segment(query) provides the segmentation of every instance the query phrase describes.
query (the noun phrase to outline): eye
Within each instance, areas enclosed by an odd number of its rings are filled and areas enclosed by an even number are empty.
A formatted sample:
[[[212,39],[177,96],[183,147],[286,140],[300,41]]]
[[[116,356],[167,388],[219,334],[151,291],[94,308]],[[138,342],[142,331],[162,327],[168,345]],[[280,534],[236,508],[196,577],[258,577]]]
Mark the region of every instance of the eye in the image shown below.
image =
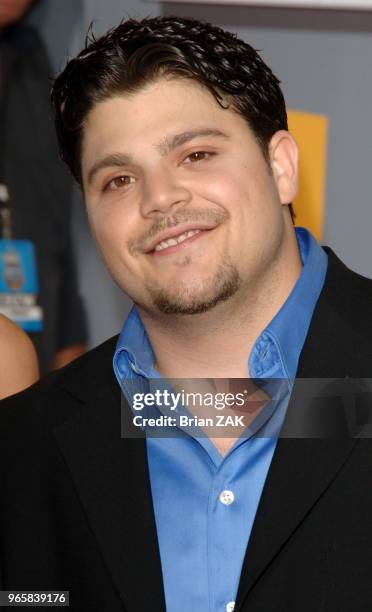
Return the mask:
[[[132,177],[128,175],[120,175],[110,180],[104,187],[103,191],[115,191],[127,186],[131,183],[131,179],[136,180]]]
[[[189,163],[191,162],[186,162],[186,160],[190,159],[192,163],[200,161],[202,161],[214,155],[214,153],[212,153],[204,151],[197,151],[192,153],[185,159],[185,163]]]

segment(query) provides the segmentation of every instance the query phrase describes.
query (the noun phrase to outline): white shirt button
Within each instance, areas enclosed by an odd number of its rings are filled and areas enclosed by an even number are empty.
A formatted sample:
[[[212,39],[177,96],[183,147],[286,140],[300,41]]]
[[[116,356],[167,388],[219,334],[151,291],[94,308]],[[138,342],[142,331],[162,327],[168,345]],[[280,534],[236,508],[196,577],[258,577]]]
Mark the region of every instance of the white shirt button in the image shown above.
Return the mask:
[[[233,492],[229,490],[224,490],[220,493],[219,498],[220,502],[225,505],[231,505],[234,501],[235,497]]]
[[[226,606],[226,612],[233,612],[233,611],[235,607],[235,603],[236,602],[233,601],[229,602]]]

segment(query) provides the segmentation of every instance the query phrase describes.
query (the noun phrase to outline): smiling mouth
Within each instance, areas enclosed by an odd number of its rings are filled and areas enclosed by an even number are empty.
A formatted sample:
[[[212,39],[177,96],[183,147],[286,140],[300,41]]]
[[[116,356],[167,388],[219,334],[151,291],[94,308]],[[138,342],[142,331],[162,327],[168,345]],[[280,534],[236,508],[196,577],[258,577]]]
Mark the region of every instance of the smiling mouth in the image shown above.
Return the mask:
[[[161,256],[171,254],[180,251],[185,248],[186,248],[193,242],[199,239],[208,232],[213,231],[210,229],[192,229],[194,230],[189,230],[179,235],[160,242],[155,247],[149,254],[153,256]]]
[[[178,236],[171,238],[168,239],[161,242],[156,246],[154,250],[158,252],[158,251],[163,250],[171,246],[175,246],[183,242],[192,236],[200,232],[200,230],[196,229],[194,230],[190,230],[183,233]]]

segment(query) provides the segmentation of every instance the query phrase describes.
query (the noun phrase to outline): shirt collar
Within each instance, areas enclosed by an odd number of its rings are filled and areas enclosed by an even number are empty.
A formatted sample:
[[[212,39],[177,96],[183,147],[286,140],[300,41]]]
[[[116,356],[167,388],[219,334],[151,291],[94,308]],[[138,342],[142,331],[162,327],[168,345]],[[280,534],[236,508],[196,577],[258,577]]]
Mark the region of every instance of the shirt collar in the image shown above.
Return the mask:
[[[315,306],[323,286],[327,270],[328,258],[325,252],[309,231],[304,228],[296,228],[296,235],[303,267],[301,274],[287,299],[275,316],[257,339],[250,355],[248,364],[250,375],[258,378],[262,377],[271,378],[281,377],[294,380],[297,371],[299,356],[305,340]]]
[[[256,340],[248,360],[248,371],[253,378],[274,378],[281,377],[295,379],[299,356],[307,334],[312,314],[324,283],[328,259],[325,252],[306,228],[296,228],[296,236],[303,265],[303,270],[295,286],[286,301],[269,324]],[[147,334],[135,306],[134,305],[127,319],[118,340],[113,362],[114,371],[119,383],[126,378],[133,378],[139,375],[149,378],[159,378],[160,374],[154,368],[155,357]]]
[[[147,378],[159,378],[159,373],[154,369],[155,357],[149,338],[140,318],[137,309],[133,306],[126,320],[118,340],[114,356],[113,363],[114,371],[119,383],[125,378],[131,378],[137,375],[141,375]]]

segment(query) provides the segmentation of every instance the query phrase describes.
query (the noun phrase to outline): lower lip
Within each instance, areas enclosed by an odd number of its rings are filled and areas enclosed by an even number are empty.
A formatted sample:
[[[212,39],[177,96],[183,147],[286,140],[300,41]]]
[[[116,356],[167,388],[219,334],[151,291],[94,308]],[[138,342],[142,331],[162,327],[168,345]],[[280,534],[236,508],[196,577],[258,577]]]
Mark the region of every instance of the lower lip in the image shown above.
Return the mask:
[[[155,250],[150,253],[150,255],[158,257],[159,256],[164,256],[179,252],[193,242],[197,240],[207,233],[212,230],[202,230],[178,244],[166,248],[158,251]]]

